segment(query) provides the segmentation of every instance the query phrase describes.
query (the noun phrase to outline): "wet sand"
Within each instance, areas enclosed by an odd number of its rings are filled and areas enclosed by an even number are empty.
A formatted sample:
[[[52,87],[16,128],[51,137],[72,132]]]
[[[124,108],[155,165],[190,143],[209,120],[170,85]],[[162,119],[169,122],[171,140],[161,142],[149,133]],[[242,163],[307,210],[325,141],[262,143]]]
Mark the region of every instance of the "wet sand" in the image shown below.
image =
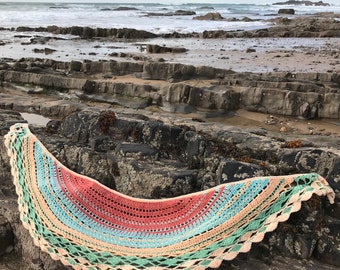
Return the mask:
[[[177,62],[189,64],[196,66],[202,65],[206,65],[224,69],[230,69],[239,72],[268,72],[277,71],[300,72],[340,72],[340,38],[328,38],[324,39],[306,38],[262,38],[253,39],[237,38],[221,40],[216,39],[210,40],[198,40],[188,39],[177,41],[175,40],[167,41],[164,45],[171,47],[180,47],[189,48],[188,52],[181,54],[170,54],[150,55],[154,59],[161,57],[170,62]],[[247,52],[249,48],[256,51],[253,52]],[[159,43],[163,45],[160,39]]]
[[[0,31],[0,39],[3,43],[0,52],[0,58],[11,58],[18,59],[25,57],[47,58],[62,61],[106,60],[123,61],[140,61],[140,59],[152,61],[157,61],[161,58],[166,62],[187,64],[197,66],[211,66],[216,68],[229,69],[239,72],[271,72],[276,71],[299,72],[340,72],[340,38],[241,38],[219,39],[201,39],[191,38],[169,39],[159,38],[140,41],[114,41],[108,38],[88,40],[69,35],[60,35],[45,33],[27,32],[19,33],[7,31]],[[146,44],[155,44],[175,48],[185,48],[188,52],[180,53],[172,53],[152,54],[145,51]],[[39,38],[43,41],[34,44],[30,43],[30,38]]]

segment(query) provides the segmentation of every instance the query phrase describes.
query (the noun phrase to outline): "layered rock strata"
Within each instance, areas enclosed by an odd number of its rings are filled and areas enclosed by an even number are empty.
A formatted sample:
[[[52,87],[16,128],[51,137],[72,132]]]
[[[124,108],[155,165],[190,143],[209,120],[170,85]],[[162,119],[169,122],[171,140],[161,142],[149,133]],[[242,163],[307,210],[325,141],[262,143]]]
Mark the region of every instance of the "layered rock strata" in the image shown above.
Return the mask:
[[[249,73],[237,73],[230,70],[218,69],[204,66],[198,67],[188,65],[153,62],[117,62],[113,61],[59,62],[50,60],[34,59],[24,59],[19,62],[15,61],[2,63],[0,72],[1,84],[26,84],[42,87],[45,92],[49,89],[62,93],[71,93],[82,99],[90,99],[109,102],[135,108],[144,108],[151,105],[156,105],[173,112],[190,112],[205,110],[223,113],[242,108],[254,111],[292,116],[300,116],[306,118],[333,118],[338,119],[340,115],[340,75],[336,73],[296,73],[282,72],[257,74]],[[2,108],[10,108],[3,98],[0,102]],[[206,82],[202,85],[196,86],[202,80]]]

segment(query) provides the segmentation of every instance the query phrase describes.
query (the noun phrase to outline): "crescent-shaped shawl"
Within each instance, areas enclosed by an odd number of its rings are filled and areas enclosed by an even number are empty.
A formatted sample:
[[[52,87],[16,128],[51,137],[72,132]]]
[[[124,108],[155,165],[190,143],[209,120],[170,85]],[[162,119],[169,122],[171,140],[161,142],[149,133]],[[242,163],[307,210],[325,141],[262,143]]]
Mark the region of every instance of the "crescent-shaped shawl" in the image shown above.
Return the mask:
[[[334,193],[324,178],[315,173],[284,176],[257,177],[220,185],[204,191],[168,199],[150,200],[130,197],[108,188],[93,179],[76,173],[68,169],[57,160],[30,131],[27,124],[17,124],[12,126],[5,138],[17,193],[21,221],[28,230],[36,245],[49,254],[53,259],[60,260],[66,265],[70,265],[75,269],[201,269],[218,267],[223,260],[232,260],[241,252],[248,252],[252,243],[261,241],[265,233],[274,230],[279,222],[287,220],[291,213],[300,210],[301,202],[307,200],[314,194],[327,196],[332,204],[334,200]]]

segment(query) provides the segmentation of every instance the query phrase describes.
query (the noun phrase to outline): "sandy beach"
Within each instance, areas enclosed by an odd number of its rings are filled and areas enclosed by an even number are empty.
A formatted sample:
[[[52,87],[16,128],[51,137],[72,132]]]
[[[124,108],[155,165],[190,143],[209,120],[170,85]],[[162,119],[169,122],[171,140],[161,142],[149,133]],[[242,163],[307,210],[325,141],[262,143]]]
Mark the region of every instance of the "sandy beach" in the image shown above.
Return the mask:
[[[128,41],[94,40],[87,41],[76,38],[62,40],[54,39],[61,36],[51,36],[48,41],[41,44],[29,44],[25,42],[38,34],[36,33],[25,33],[25,37],[13,38],[12,42],[1,46],[0,58],[13,58],[30,57],[47,58],[62,61],[74,60],[78,61],[91,60],[135,61],[132,57],[156,61],[161,58],[166,62],[187,64],[197,66],[206,65],[218,68],[228,69],[238,72],[275,72],[279,71],[296,72],[339,72],[340,60],[340,38],[260,38],[208,39],[187,38],[181,39],[170,39],[158,38],[145,41]],[[144,48],[149,44],[156,44],[162,46],[188,49],[183,53],[147,53]],[[114,55],[126,55],[126,57],[118,57]],[[0,41],[2,33],[0,30]]]

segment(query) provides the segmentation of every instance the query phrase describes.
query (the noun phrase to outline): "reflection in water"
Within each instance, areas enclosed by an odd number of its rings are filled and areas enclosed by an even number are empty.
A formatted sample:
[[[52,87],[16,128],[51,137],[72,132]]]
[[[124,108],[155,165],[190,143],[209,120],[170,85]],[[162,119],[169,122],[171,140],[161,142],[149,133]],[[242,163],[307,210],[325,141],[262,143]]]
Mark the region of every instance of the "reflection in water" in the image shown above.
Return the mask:
[[[41,126],[46,126],[46,125],[51,119],[45,117],[37,114],[29,113],[20,113],[23,118],[28,122],[28,124],[40,125]]]

